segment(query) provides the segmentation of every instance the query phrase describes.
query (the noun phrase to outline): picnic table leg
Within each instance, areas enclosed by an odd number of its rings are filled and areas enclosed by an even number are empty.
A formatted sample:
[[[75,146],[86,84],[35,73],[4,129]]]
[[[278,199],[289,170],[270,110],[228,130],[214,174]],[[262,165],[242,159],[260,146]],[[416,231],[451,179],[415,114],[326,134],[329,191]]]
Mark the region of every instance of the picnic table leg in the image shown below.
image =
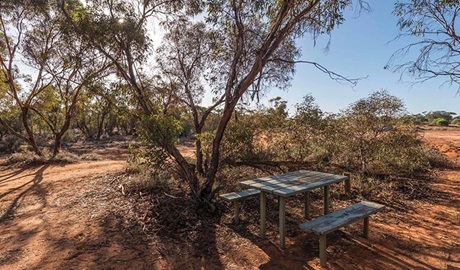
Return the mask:
[[[365,217],[364,220],[363,233],[363,237],[367,239],[369,234],[369,217]]]
[[[239,223],[239,201],[235,201],[234,204],[234,222],[235,224]]]
[[[324,213],[325,215],[329,213],[330,197],[330,187],[329,185],[324,187]]]
[[[260,237],[264,237],[265,236],[266,218],[266,193],[263,191],[261,191],[260,196]]]
[[[281,248],[285,248],[285,237],[286,233],[285,218],[285,197],[281,197],[280,195],[279,200],[279,221],[280,239],[280,246]]]
[[[320,264],[322,267],[326,267],[326,261],[327,257],[326,250],[326,234],[324,234],[320,236],[319,241],[319,246],[320,260]]]
[[[351,194],[351,183],[350,174],[348,173],[343,175],[347,176],[347,180],[346,178],[344,182],[345,188],[345,192],[349,194],[350,192]]]
[[[308,192],[305,192],[304,197],[304,218],[307,219],[309,218],[310,210],[309,211],[310,197],[310,191],[306,191]]]

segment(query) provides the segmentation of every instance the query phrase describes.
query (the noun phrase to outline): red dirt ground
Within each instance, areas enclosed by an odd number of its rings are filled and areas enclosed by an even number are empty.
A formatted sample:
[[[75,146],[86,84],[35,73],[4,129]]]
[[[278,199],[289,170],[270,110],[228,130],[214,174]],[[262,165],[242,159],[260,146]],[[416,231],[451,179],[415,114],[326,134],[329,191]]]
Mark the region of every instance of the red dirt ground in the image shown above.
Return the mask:
[[[219,203],[221,211],[208,218],[181,218],[191,210],[177,192],[173,195],[163,192],[156,197],[142,192],[131,192],[126,188],[125,161],[126,153],[118,152],[114,154],[98,152],[109,159],[65,165],[47,165],[31,168],[16,168],[0,167],[0,269],[320,269],[318,256],[318,242],[316,236],[300,231],[297,226],[302,220],[299,198],[287,201],[287,240],[285,249],[278,248],[276,201],[270,199],[267,235],[265,239],[258,238],[258,205],[256,200],[248,201],[243,207],[241,224],[231,224],[231,205]],[[402,185],[404,193],[388,202],[383,195],[373,198],[388,205],[386,210],[372,217],[370,239],[360,237],[361,224],[357,223],[328,235],[328,269],[460,269],[460,168],[437,170],[435,178],[415,182],[408,181]],[[436,148],[458,165],[460,161],[460,129],[446,130],[428,130],[424,132],[427,143]],[[342,185],[333,189],[333,208],[339,208],[361,199],[356,191],[351,195],[343,195]],[[320,215],[322,202],[320,194],[314,195],[313,215]]]

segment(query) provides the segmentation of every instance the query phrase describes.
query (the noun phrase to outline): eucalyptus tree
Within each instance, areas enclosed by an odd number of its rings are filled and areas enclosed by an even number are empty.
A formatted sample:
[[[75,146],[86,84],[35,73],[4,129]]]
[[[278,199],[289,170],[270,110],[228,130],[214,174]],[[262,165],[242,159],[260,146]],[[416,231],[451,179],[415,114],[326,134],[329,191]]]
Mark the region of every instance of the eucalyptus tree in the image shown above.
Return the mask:
[[[419,0],[405,1],[401,0],[396,3],[394,13],[399,18],[398,25],[402,32],[401,36],[410,36],[415,37],[418,41],[411,43],[394,53],[389,62],[389,66],[394,64],[395,70],[410,74],[416,78],[418,82],[423,82],[436,77],[445,77],[447,83],[456,85],[460,88],[460,39],[459,30],[460,0]],[[415,53],[419,55],[415,59],[399,64],[410,53]]]
[[[131,135],[132,131],[136,124],[135,114],[135,101],[133,101],[132,95],[126,94],[126,84],[121,84],[118,82],[113,82],[101,81],[85,88],[76,106],[76,113],[74,123],[74,127],[78,128],[84,135],[86,139],[91,139],[100,140],[103,134],[111,135],[115,128],[119,132]]]
[[[195,135],[196,157],[196,169],[198,174],[204,176],[207,171],[207,161],[203,154],[202,134],[207,118],[213,111],[217,107],[225,100],[223,95],[213,100],[213,104],[205,108],[201,106],[205,91],[204,84],[213,82],[206,76],[211,66],[212,56],[212,49],[211,42],[213,33],[207,30],[205,24],[201,22],[194,23],[184,18],[178,23],[171,25],[164,37],[161,45],[157,50],[157,61],[162,80],[165,80],[170,83],[171,88],[169,92],[177,101],[178,105],[187,107],[192,117],[193,127]]]
[[[120,76],[130,83],[144,113],[145,124],[153,142],[162,148],[178,165],[183,180],[188,183],[193,194],[200,200],[210,202],[220,187],[216,182],[221,163],[221,145],[227,127],[236,107],[245,99],[257,99],[271,87],[287,88],[295,70],[295,65],[300,53],[295,41],[300,37],[307,36],[314,38],[322,34],[328,34],[338,25],[344,21],[343,11],[355,3],[364,4],[360,1],[340,0],[272,1],[215,0],[209,1],[158,1],[151,0],[143,1],[95,0],[83,3],[62,0],[62,9],[73,26],[75,31],[85,37],[96,48],[114,63]],[[177,91],[174,95],[168,94],[162,98],[176,97],[191,108],[196,107],[203,89],[199,82],[205,82],[215,97],[215,103],[207,111],[219,106],[219,120],[213,136],[209,163],[205,170],[189,163],[178,150],[176,145],[179,129],[174,117],[164,113],[160,105],[161,101],[154,99],[155,93],[155,79],[144,81],[147,77],[146,70],[153,40],[149,35],[147,23],[151,17],[167,21],[163,24],[168,32],[167,37],[171,42],[163,45],[164,60],[157,64],[168,81],[170,90]],[[202,23],[189,27],[181,27],[183,17],[196,22],[202,19]],[[195,128],[199,127],[204,114],[200,117],[194,116]],[[199,79],[199,73],[206,73],[204,80]],[[191,113],[197,115],[198,111],[190,109]],[[309,62],[321,68],[317,63]],[[204,178],[198,177],[203,172]],[[156,69],[150,65],[150,70]]]
[[[287,88],[294,72],[294,63],[300,54],[295,42],[296,39],[306,35],[315,38],[321,34],[327,34],[344,21],[343,13],[344,9],[352,5],[352,1],[322,1],[318,0],[306,1],[261,1],[249,2],[248,1],[216,1],[206,2],[207,14],[206,19],[210,28],[216,32],[213,42],[216,46],[215,59],[216,63],[214,73],[222,82],[222,88],[216,91],[224,94],[223,112],[213,140],[212,152],[210,166],[206,179],[201,191],[202,197],[209,199],[213,197],[216,191],[215,185],[216,175],[220,165],[220,146],[227,126],[236,107],[244,96],[257,97],[265,90],[272,86],[280,88]]]
[[[14,100],[14,105],[20,109],[19,117],[24,131],[16,129],[0,118],[0,123],[12,134],[29,144],[34,150],[37,155],[44,156],[36,141],[35,121],[43,121],[53,137],[53,158],[60,150],[62,137],[68,129],[75,112],[75,106],[79,97],[81,90],[98,77],[108,66],[100,55],[93,54],[87,45],[77,35],[69,35],[62,31],[63,21],[56,8],[54,1],[24,1],[1,1],[0,6],[0,29],[2,33],[0,42],[3,52],[0,57],[1,70],[8,84],[7,95]]]
[[[94,85],[82,93],[77,106],[76,114],[74,124],[84,135],[86,139],[91,139],[100,140],[104,132],[104,126],[110,114],[114,109],[109,99],[106,99],[104,95],[98,94],[101,91],[109,91],[112,89],[98,85]],[[94,87],[99,90],[94,91]]]

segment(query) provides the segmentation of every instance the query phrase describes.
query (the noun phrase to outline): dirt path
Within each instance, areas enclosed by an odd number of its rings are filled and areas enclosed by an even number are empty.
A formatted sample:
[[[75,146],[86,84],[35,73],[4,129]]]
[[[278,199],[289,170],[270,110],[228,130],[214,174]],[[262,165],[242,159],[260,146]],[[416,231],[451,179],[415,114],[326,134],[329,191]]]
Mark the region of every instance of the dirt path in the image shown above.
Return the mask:
[[[287,216],[287,249],[278,249],[276,210],[271,212],[272,218],[267,227],[268,234],[266,239],[259,239],[258,230],[257,202],[249,202],[243,210],[242,224],[231,225],[231,208],[227,209],[207,224],[181,224],[182,228],[194,228],[187,231],[168,232],[178,237],[161,236],[162,232],[169,229],[167,220],[162,227],[145,234],[139,226],[139,220],[147,222],[148,215],[139,215],[145,202],[142,194],[124,197],[119,180],[125,167],[124,160],[104,160],[65,165],[46,165],[31,169],[12,169],[0,168],[0,269],[319,269],[317,237],[298,231],[297,225],[302,219],[297,201],[288,201],[288,207],[293,212]],[[412,182],[407,182],[405,196],[390,203],[385,212],[376,215],[371,222],[371,235],[369,240],[360,237],[361,224],[353,224],[346,229],[332,233],[328,237],[329,269],[460,269],[460,168],[441,171],[432,183],[418,186]],[[428,142],[456,162],[460,161],[460,131],[426,131]],[[334,201],[334,208],[340,208],[359,198],[344,197]],[[149,199],[145,209],[161,209],[159,202]],[[205,240],[194,243],[196,235],[201,230],[206,230]],[[322,209],[320,199],[311,205],[319,215]],[[178,198],[168,195],[171,202],[177,202]],[[180,222],[180,213],[171,215]]]
[[[0,244],[1,248],[0,257],[0,269],[37,269],[42,267],[46,269],[58,269],[53,266],[73,254],[65,254],[66,250],[76,248],[71,246],[60,246],[65,243],[65,239],[78,238],[83,234],[88,232],[86,227],[91,227],[91,216],[82,215],[77,212],[84,213],[80,208],[87,208],[84,201],[84,197],[79,197],[91,181],[94,176],[121,171],[124,169],[124,161],[95,161],[64,165],[46,165],[31,169],[0,169]],[[102,195],[100,203],[105,204]]]

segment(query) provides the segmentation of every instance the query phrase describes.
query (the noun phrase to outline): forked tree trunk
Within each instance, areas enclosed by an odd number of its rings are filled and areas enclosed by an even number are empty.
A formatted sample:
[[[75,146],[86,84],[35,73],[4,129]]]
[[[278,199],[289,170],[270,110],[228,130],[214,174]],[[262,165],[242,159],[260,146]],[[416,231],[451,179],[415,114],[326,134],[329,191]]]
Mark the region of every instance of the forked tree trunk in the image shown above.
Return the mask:
[[[43,157],[43,153],[39,148],[36,142],[35,137],[32,130],[29,125],[28,120],[28,115],[29,109],[26,107],[22,107],[21,110],[21,118],[22,122],[27,134],[26,141],[33,149],[33,150],[38,156]]]
[[[66,116],[65,121],[59,132],[55,134],[54,145],[53,149],[53,153],[52,158],[53,158],[60,152],[61,148],[62,137],[64,136],[65,132],[67,132],[70,126],[70,122],[72,117],[71,113],[67,113]]]

